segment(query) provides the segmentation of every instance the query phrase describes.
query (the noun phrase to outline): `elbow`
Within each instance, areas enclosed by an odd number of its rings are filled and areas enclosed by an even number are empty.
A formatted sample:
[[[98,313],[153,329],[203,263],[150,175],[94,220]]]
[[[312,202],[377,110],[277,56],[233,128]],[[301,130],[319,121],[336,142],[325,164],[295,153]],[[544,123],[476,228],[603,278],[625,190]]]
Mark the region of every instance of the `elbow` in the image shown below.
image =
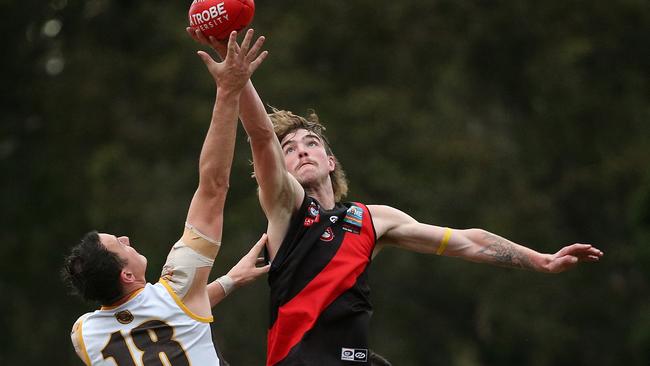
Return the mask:
[[[486,230],[477,228],[472,228],[468,229],[462,230],[462,234],[470,241],[473,243],[480,243],[486,238],[488,233]]]
[[[268,124],[269,125],[257,126],[248,128],[247,131],[251,144],[260,143],[267,143],[272,140],[276,138],[275,132],[272,125]]]
[[[483,249],[483,243],[487,233],[485,230],[476,228],[471,228],[469,229],[455,230],[452,236],[456,235],[454,250],[449,250],[447,254],[449,256],[461,257],[471,261],[476,260],[476,253]]]
[[[228,191],[230,186],[228,177],[219,177],[221,178],[208,179],[201,179],[199,183],[199,190],[206,196],[221,197],[221,196],[225,197]]]
[[[199,165],[199,186],[205,186],[205,187],[215,191],[227,191],[229,187],[230,171],[228,167],[219,166],[216,164],[208,163],[204,163]]]

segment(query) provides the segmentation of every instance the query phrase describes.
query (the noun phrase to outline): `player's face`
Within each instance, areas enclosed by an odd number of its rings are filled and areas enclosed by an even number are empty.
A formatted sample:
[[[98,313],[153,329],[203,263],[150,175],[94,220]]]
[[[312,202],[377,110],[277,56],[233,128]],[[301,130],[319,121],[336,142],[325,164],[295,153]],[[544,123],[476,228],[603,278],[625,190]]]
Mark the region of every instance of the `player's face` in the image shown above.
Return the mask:
[[[322,139],[314,133],[308,130],[302,129],[298,129],[284,137],[281,143],[284,155],[286,168],[303,186],[307,186],[315,182],[326,179],[335,167],[334,157],[328,156]]]
[[[146,271],[147,259],[131,246],[129,238],[125,236],[118,237],[114,235],[101,233],[99,236],[102,243],[108,250],[117,254],[122,259],[126,261],[125,269],[131,271],[137,279],[143,279]]]

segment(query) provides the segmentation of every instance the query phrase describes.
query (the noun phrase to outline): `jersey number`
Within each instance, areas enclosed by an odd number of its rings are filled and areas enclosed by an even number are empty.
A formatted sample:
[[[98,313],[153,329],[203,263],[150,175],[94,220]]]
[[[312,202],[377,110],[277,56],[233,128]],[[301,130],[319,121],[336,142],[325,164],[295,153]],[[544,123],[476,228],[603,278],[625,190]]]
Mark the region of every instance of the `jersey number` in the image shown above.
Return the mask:
[[[169,364],[173,366],[189,366],[189,361],[182,347],[177,341],[173,339],[173,328],[164,322],[157,320],[151,320],[143,323],[137,327],[133,328],[130,333],[133,342],[138,349],[143,352],[142,359],[143,366],[161,366]],[[113,358],[118,366],[136,366],[133,355],[129,349],[125,339],[120,331],[111,334],[110,339],[108,343],[101,352],[104,359]],[[162,355],[167,359],[168,363],[163,364]]]

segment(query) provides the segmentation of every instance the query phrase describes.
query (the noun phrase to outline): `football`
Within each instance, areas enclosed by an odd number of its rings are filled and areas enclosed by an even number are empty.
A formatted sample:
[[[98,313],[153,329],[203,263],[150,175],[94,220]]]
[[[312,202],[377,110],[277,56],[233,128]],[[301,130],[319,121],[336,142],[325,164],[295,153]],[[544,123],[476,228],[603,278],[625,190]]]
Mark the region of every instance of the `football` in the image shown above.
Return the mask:
[[[219,40],[225,40],[233,30],[239,31],[249,25],[254,15],[255,7],[253,0],[194,0],[191,5],[189,11],[189,23],[193,30],[199,29],[207,37],[212,36]]]

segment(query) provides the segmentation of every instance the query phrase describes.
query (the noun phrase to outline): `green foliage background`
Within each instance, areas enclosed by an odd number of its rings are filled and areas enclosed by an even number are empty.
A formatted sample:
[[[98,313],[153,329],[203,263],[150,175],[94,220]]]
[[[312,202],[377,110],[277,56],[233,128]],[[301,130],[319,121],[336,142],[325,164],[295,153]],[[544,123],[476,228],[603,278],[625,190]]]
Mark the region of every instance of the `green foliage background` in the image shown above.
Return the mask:
[[[373,348],[397,365],[649,365],[650,357],[650,7],[645,0],[593,1],[413,1],[356,0],[344,2],[259,0],[253,26],[268,38],[269,57],[253,79],[266,103],[300,113],[314,107],[326,123],[333,147],[351,179],[351,199],[396,206],[423,222],[460,228],[481,227],[546,253],[576,241],[594,243],[606,253],[602,262],[560,275],[541,275],[392,250],[377,257],[371,271],[375,312],[372,328]],[[170,245],[179,235],[197,179],[197,159],[214,101],[214,84],[195,53],[198,48],[184,33],[189,1],[109,0],[0,1],[2,91],[0,137],[0,242],[2,306],[0,356],[1,365],[78,365],[67,334],[77,316],[96,307],[67,295],[58,274],[65,252],[89,229],[129,235],[133,244],[149,258],[149,279],[154,282]],[[267,287],[263,280],[231,296],[215,309],[214,335],[224,355],[234,365],[263,365],[267,316]],[[250,151],[240,130],[225,223],[224,245],[214,271],[215,278],[229,269],[265,228],[249,167]]]

